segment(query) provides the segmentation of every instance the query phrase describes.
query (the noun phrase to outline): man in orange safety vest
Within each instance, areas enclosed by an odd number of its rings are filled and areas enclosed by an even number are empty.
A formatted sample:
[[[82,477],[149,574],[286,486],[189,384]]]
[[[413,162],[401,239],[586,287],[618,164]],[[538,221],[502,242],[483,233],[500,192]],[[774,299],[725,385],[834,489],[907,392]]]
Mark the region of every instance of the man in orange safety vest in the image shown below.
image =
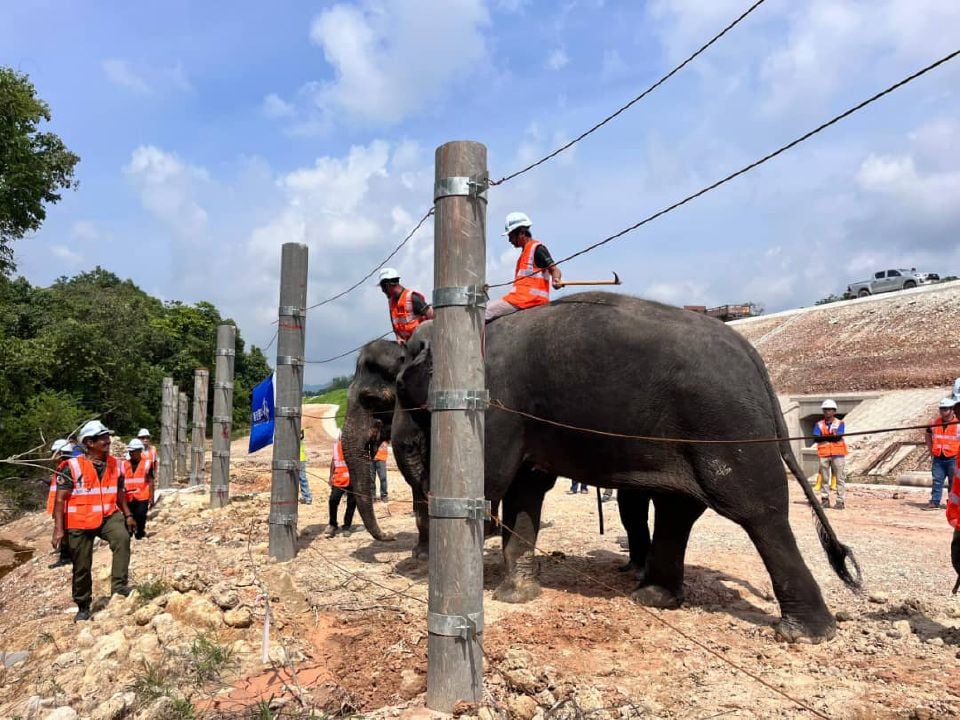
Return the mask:
[[[844,421],[836,417],[837,405],[833,399],[827,399],[820,405],[824,417],[816,423],[813,431],[819,460],[821,503],[824,508],[830,508],[829,494],[832,476],[836,478],[836,497],[835,508],[842,511],[845,506],[845,460],[848,450],[844,439],[845,429]]]
[[[521,212],[510,212],[506,218],[504,235],[513,246],[522,249],[516,265],[512,290],[501,299],[487,302],[484,321],[489,322],[494,319],[520,310],[534,307],[548,303],[551,283],[554,289],[559,289],[562,277],[561,271],[554,261],[545,245],[532,237],[531,230],[532,222],[526,214]]]
[[[52,444],[53,458],[56,462],[55,470],[51,476],[46,511],[51,517],[54,511],[58,477],[63,471],[74,451],[74,445],[65,439],[58,439]],[[68,543],[61,543],[58,560],[48,566],[50,569],[71,565]]]
[[[155,468],[153,463],[147,454],[142,441],[138,438],[129,441],[127,448],[129,458],[123,462],[124,480],[127,503],[136,523],[135,538],[140,540],[146,536],[145,527],[148,511],[153,505],[155,501],[155,485],[154,480]]]
[[[939,509],[944,485],[950,483],[956,472],[958,452],[960,448],[960,424],[955,413],[955,401],[951,395],[939,401],[939,416],[932,421],[927,429],[927,446],[932,458],[931,470],[933,479],[932,492],[926,509]]]
[[[356,500],[351,488],[351,481],[348,467],[343,455],[341,439],[339,437],[334,447],[330,467],[329,482],[331,489],[328,508],[329,512],[329,524],[325,533],[326,538],[333,538],[337,533],[339,528],[337,518],[337,514],[341,498],[346,495],[347,503],[342,530],[344,534],[350,534],[352,530],[352,522],[356,507]]]
[[[412,335],[415,329],[423,322],[434,318],[434,311],[421,293],[403,287],[400,283],[400,276],[396,269],[388,267],[381,270],[378,283],[381,291],[387,296],[392,326],[398,343],[402,345],[406,343]]]

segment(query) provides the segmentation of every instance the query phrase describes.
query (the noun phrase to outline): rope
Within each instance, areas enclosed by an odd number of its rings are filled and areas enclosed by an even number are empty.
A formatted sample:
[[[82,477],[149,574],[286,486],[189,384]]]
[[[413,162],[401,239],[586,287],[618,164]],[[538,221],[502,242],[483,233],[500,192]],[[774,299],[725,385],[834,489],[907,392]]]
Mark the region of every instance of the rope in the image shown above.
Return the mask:
[[[492,186],[500,185],[539,166],[567,150],[611,121],[657,89],[709,48],[749,15],[765,1],[758,0],[750,7],[692,54],[637,96],[608,116],[572,140],[531,164],[500,179],[489,183]]]
[[[561,264],[592,251],[645,225],[700,197],[771,160],[880,99],[960,55],[960,50],[956,50],[919,70],[843,112],[806,133],[755,161],[690,195],[662,209],[634,224],[557,261],[557,265]],[[487,286],[491,288],[511,285],[513,280]]]

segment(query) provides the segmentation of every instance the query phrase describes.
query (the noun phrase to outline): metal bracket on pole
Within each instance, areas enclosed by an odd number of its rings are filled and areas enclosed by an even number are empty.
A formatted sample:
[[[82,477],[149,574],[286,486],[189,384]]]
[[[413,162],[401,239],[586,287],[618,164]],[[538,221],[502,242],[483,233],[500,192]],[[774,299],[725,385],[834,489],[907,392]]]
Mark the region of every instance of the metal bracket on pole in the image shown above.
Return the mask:
[[[227,348],[216,348],[216,356],[235,356],[235,349]]]
[[[286,306],[283,305],[279,306],[278,315],[285,317],[305,317],[305,308],[296,306]]]
[[[293,407],[281,406],[275,408],[275,417],[301,417],[301,407]]]
[[[432,612],[428,612],[428,632],[437,635],[459,637],[464,640],[472,639],[479,633],[483,632],[483,612],[469,613],[465,616],[453,615],[446,615]]]
[[[214,382],[214,390],[232,390],[234,387],[234,382]]]
[[[428,407],[431,411],[444,410],[485,410],[489,403],[489,391],[485,389],[455,389],[453,390],[438,390],[430,391],[428,398]]]
[[[212,491],[217,494],[223,494],[228,493],[229,487],[225,485],[212,485]]]
[[[221,451],[215,450],[211,452],[213,458],[229,458],[231,455],[229,451]]]
[[[216,416],[216,415],[212,417],[212,421],[218,423],[228,423],[232,422],[232,417],[228,416]]]
[[[477,198],[487,201],[487,190],[489,186],[489,176],[476,176],[470,177],[460,176],[437,179],[434,192],[434,202],[444,197],[459,196],[464,196],[476,199]]]
[[[298,461],[282,460],[274,460],[272,463],[272,469],[277,470],[299,471],[300,467],[300,463]]]
[[[435,288],[433,292],[432,304],[434,308],[457,306],[476,307],[485,307],[489,296],[482,286],[472,285],[470,286],[462,286]]]
[[[272,525],[287,525],[287,526],[296,524],[297,517],[293,514],[287,513],[279,513],[275,514],[271,513],[268,518],[268,523]]]
[[[428,499],[428,513],[431,518],[460,518],[476,520],[484,520],[489,512],[491,506],[490,502],[483,498],[444,498],[430,495]]]
[[[304,366],[304,360],[301,358],[285,355],[278,355],[276,359],[276,364],[279,365]]]

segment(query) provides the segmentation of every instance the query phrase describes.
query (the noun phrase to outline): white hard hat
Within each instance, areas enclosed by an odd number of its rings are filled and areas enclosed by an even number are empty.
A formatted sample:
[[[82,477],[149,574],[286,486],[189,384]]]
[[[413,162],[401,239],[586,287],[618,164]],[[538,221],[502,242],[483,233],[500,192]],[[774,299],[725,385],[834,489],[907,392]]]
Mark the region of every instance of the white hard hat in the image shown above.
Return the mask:
[[[66,446],[70,444],[68,440],[64,439],[58,439],[53,442],[51,449],[54,453],[62,450]]]
[[[127,451],[144,450],[145,447],[141,440],[135,438],[130,441],[127,446]]]
[[[837,410],[837,405],[835,401],[831,399],[827,399],[822,402],[821,407],[822,410],[830,409]]]
[[[941,399],[939,403],[939,409],[954,408],[956,404],[956,400],[952,397],[946,397]]]
[[[86,423],[79,431],[78,438],[80,442],[87,438],[96,437],[105,434],[113,435],[113,431],[107,428],[98,420],[94,420]]]
[[[381,269],[379,276],[378,285],[385,281],[397,282],[400,278],[399,272],[395,268],[388,267]]]
[[[151,434],[148,429],[144,428],[142,428],[138,431],[137,436],[138,438],[147,437],[151,437]]]
[[[504,236],[508,236],[513,230],[524,227],[530,228],[533,225],[529,217],[524,212],[511,212],[506,216]]]

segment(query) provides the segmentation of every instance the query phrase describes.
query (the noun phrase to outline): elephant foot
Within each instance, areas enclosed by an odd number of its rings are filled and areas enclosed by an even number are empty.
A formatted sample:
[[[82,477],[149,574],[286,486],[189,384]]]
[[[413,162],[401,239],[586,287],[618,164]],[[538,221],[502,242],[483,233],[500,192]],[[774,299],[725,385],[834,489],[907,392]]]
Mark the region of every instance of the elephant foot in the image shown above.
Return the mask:
[[[540,595],[541,591],[539,583],[534,580],[526,579],[515,580],[507,577],[498,587],[494,592],[493,597],[497,600],[509,603],[524,603],[534,599]]]
[[[784,616],[775,626],[775,633],[779,639],[792,643],[801,643],[818,644],[832,639],[836,633],[836,624],[832,617],[822,620],[804,622],[794,617]]]
[[[424,561],[428,561],[429,557],[428,543],[419,543],[412,549],[412,557],[414,560],[419,562]]]
[[[626,573],[627,572],[634,572],[634,576],[638,584],[642,585],[646,578],[645,567],[636,563],[631,560],[617,567],[618,572]]]
[[[631,595],[631,599],[644,606],[665,609],[674,609],[679,608],[683,601],[683,597],[682,593],[678,594],[664,587],[650,584],[638,587]]]

